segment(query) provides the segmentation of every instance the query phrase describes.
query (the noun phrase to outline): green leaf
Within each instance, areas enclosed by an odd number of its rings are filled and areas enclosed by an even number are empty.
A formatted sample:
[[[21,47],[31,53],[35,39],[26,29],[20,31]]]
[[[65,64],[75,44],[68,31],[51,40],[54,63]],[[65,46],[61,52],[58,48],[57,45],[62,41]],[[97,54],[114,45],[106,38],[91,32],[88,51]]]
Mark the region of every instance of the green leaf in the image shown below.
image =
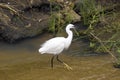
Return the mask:
[[[92,49],[95,45],[95,43],[90,42],[90,46]]]
[[[120,53],[120,49],[118,49],[117,52]]]

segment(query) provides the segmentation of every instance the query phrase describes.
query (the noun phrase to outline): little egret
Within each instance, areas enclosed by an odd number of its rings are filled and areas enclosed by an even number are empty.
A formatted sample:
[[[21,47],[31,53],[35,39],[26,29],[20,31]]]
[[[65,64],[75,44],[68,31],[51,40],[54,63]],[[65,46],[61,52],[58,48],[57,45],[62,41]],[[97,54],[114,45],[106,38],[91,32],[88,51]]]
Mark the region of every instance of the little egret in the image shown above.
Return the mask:
[[[73,36],[73,34],[71,30],[69,29],[74,28],[75,28],[73,24],[68,24],[66,27],[66,31],[68,35],[68,37],[67,38],[61,37],[56,37],[49,40],[42,44],[40,49],[39,50],[40,53],[42,54],[46,53],[51,54],[53,54],[53,57],[51,59],[51,66],[53,69],[53,60],[56,55],[57,62],[58,61],[64,65],[65,65],[65,66],[68,70],[72,70],[73,69],[64,62],[59,59],[58,56],[64,49],[68,49],[71,43]]]

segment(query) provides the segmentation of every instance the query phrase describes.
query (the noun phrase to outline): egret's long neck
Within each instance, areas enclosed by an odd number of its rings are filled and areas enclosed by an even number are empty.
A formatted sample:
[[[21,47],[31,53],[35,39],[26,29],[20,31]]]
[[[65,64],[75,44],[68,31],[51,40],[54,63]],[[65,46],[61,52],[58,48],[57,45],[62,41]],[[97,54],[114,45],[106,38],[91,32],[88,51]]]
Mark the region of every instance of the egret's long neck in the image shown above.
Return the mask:
[[[67,39],[66,37],[67,41],[71,43],[73,36],[73,35],[72,31],[68,28],[66,28],[66,33],[67,31],[68,36]]]
[[[68,48],[70,46],[73,36],[73,35],[72,31],[68,28],[66,28],[66,33],[67,31],[68,37],[66,39],[67,42],[66,47]]]
[[[73,36],[73,35],[72,31],[71,31],[69,26],[66,27],[66,31],[68,35],[68,36],[65,41],[65,49],[68,49],[71,43]]]

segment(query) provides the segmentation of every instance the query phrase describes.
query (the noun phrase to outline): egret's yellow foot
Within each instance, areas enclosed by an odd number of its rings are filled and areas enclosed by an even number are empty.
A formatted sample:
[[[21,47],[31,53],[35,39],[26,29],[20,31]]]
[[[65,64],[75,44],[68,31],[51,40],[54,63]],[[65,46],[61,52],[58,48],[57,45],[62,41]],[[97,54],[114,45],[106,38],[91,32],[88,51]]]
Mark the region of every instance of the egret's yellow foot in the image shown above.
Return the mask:
[[[67,68],[69,70],[73,70],[72,67],[71,67],[65,63],[62,63],[66,66],[64,67]]]

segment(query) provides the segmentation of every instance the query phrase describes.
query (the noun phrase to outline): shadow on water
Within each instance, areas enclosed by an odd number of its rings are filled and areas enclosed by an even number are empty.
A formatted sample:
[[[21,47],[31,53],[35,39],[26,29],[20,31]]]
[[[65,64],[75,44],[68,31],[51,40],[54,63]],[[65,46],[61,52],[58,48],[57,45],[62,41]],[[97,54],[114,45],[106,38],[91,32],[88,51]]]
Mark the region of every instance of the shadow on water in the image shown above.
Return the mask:
[[[42,55],[38,53],[38,50],[41,44],[45,41],[53,37],[49,34],[44,34],[43,36],[39,36],[35,38],[25,40],[16,44],[7,44],[3,42],[0,42],[0,80],[120,80],[119,73],[120,75],[120,73],[119,69],[115,69],[112,65],[113,65],[111,61],[111,56],[107,55],[97,55],[92,56],[86,55],[88,56],[82,56],[78,54],[84,54],[87,46],[89,45],[81,41],[73,41],[69,49],[69,50],[63,52],[63,54],[60,54],[60,58],[70,65],[73,69],[72,71],[68,71],[59,63],[55,60],[54,63],[54,69],[51,69],[50,64],[50,58],[53,56],[46,54]]]

